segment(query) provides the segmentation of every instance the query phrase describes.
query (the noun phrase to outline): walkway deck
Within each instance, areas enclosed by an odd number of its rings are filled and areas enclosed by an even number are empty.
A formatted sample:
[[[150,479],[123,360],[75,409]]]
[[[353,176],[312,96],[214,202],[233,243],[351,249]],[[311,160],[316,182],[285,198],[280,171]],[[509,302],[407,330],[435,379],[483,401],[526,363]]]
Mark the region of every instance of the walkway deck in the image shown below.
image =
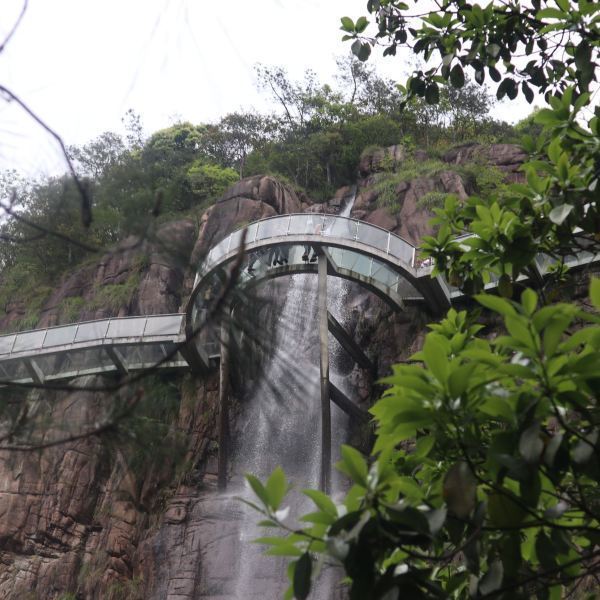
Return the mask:
[[[267,279],[298,273],[317,273],[317,256],[326,256],[328,274],[356,281],[400,309],[407,303],[422,303],[432,312],[442,312],[463,295],[439,277],[431,278],[432,267],[420,265],[417,260],[417,248],[393,233],[362,221],[329,215],[302,213],[264,219],[232,233],[213,247],[198,268],[193,291],[185,313],[105,319],[0,336],[0,383],[16,382],[41,384],[90,374],[117,373],[122,375],[156,366],[171,369],[189,368],[191,364],[208,364],[209,359],[220,355],[218,345],[210,337],[202,336],[188,344],[210,305],[222,290],[232,266],[244,251],[237,287],[254,286]],[[599,260],[598,256],[583,252],[567,262],[573,268]],[[536,262],[541,277],[547,272],[553,262],[540,255]]]

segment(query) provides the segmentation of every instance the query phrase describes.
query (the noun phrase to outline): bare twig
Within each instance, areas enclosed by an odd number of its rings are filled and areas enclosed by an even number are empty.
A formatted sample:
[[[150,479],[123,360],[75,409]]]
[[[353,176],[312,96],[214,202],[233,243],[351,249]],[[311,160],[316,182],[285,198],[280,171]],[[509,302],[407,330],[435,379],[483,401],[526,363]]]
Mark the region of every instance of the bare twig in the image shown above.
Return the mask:
[[[19,14],[12,27],[1,44],[0,45],[0,53],[2,52],[15,33],[21,22],[24,16],[28,6],[28,0],[24,0],[23,5]]]
[[[54,138],[60,147],[70,173],[81,196],[81,204],[82,222],[86,229],[90,225],[92,220],[91,213],[91,203],[87,189],[77,174],[62,137],[43,120],[22,100],[14,93],[3,85],[0,84],[0,93],[2,93],[7,97],[9,101],[14,101],[39,125]]]

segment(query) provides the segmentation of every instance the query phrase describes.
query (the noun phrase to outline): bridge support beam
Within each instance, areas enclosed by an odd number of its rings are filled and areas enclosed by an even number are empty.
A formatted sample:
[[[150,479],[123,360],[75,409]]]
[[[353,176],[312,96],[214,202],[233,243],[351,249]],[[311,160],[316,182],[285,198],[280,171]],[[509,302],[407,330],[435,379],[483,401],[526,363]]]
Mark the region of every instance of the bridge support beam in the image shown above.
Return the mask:
[[[129,372],[126,361],[121,353],[118,349],[112,346],[105,346],[104,348],[107,354],[115,366],[119,374],[123,376],[128,376]]]
[[[230,321],[228,311],[225,311],[225,315],[221,327],[221,333],[220,348],[221,354],[220,361],[219,394],[218,437],[218,490],[223,491],[227,488],[229,452],[229,369],[230,365],[229,354]]]
[[[320,489],[325,492],[329,492],[331,477],[331,418],[330,395],[328,336],[327,283],[328,260],[325,254],[320,253],[318,259],[318,302],[319,322],[320,356],[321,428],[321,460]]]
[[[25,367],[31,378],[33,382],[39,385],[43,385],[45,382],[45,377],[43,372],[37,363],[34,359],[25,359],[24,362]]]
[[[369,422],[371,418],[368,413],[360,408],[347,398],[347,396],[332,383],[329,383],[330,389],[331,401],[332,401],[352,418],[360,422],[365,423]]]
[[[365,354],[359,346],[346,331],[342,325],[338,322],[332,314],[328,312],[327,316],[328,320],[328,326],[329,330],[344,349],[354,360],[358,365],[374,374],[375,372],[375,366]]]

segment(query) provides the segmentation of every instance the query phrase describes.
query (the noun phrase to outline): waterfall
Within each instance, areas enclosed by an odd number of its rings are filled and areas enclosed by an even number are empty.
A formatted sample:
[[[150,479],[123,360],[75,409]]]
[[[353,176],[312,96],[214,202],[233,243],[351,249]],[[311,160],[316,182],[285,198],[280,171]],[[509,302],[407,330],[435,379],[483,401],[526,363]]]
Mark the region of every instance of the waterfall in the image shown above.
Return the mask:
[[[231,495],[241,495],[253,500],[252,494],[242,484],[240,475],[249,471],[263,480],[278,466],[282,466],[289,480],[293,482],[295,490],[290,496],[291,514],[311,511],[311,502],[297,491],[318,486],[320,465],[320,387],[317,298],[317,278],[313,275],[292,275],[278,318],[272,355],[251,398],[245,404],[245,409],[240,419],[242,424],[233,458],[234,476],[231,486]],[[233,581],[224,598],[268,600],[281,598],[289,585],[285,568],[286,560],[262,556],[263,548],[251,543],[252,539],[266,533],[255,525],[260,518],[257,513],[238,505],[239,523],[237,564],[232,570]],[[328,280],[328,308],[343,325],[344,319],[344,301],[347,294],[347,283],[337,277]],[[345,440],[348,424],[347,415],[332,403],[332,448],[334,461],[338,460],[339,447]],[[339,349],[331,340],[331,380],[348,394],[344,378],[336,375]],[[332,578],[325,573],[311,598],[326,600],[332,597]],[[354,200],[354,193],[340,212],[340,216],[349,216]],[[333,477],[334,492],[339,482]]]

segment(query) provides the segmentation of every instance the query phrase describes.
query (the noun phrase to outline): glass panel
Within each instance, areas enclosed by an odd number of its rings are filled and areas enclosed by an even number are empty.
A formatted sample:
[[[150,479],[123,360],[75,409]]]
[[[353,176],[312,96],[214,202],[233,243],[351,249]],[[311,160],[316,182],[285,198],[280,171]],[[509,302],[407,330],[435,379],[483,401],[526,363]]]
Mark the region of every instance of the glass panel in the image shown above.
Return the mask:
[[[107,320],[103,320],[101,321],[97,321],[79,324],[75,339],[75,342],[83,342],[101,339],[105,337],[107,328],[109,321]]]
[[[167,316],[151,316],[147,318],[147,322],[144,334],[145,336],[160,335],[177,335],[180,330],[183,317],[182,315],[169,315]]]
[[[14,335],[8,335],[4,336],[0,336],[0,354],[6,354],[10,352],[13,346],[16,336]]]
[[[77,352],[72,358],[74,362],[80,370],[99,370],[100,368],[109,366],[113,364],[110,359],[101,347],[97,348],[92,348]]]
[[[290,221],[288,233],[291,234],[303,234],[309,231],[314,231],[315,223],[315,216],[311,214],[304,215],[296,215],[292,216]]]
[[[111,320],[108,329],[107,337],[111,338],[128,337],[139,337],[143,335],[146,322],[146,317],[140,317],[136,318],[117,319]]]
[[[340,237],[349,240],[354,240],[356,233],[356,221],[349,219],[340,217],[335,219],[326,230],[326,234],[335,237]]]
[[[30,350],[38,349],[41,347],[46,331],[46,329],[17,334],[15,343],[13,348],[13,352],[25,351]]]
[[[359,241],[384,251],[385,252],[387,250],[388,232],[374,227],[361,224],[359,231]]]
[[[356,263],[359,260],[360,256],[357,252],[346,250],[341,250],[340,257],[338,263],[338,267],[353,270]]]
[[[358,256],[353,267],[354,271],[361,275],[367,276],[368,278],[369,274],[371,265],[371,260],[369,257],[362,255],[358,255]]]
[[[44,348],[49,347],[73,343],[77,329],[77,325],[70,325],[72,326],[54,328],[48,329],[46,337],[43,344]]]
[[[244,231],[244,229],[239,229],[239,230],[232,232],[230,241],[228,244],[228,253],[233,252],[237,250],[241,244]],[[247,236],[246,243],[247,243],[251,240]]]
[[[2,361],[2,373],[0,376],[5,379],[16,380],[22,379],[26,379],[30,378],[22,360],[10,360],[8,361]]]
[[[398,275],[394,271],[389,268],[382,265],[377,268],[377,273],[372,277],[382,284],[387,287],[392,287],[397,283]]]
[[[544,254],[538,254],[535,258],[536,265],[541,274],[544,274],[549,268],[549,267],[557,262],[554,258],[548,255]]]
[[[227,249],[229,244],[229,237],[226,238],[214,247],[213,247],[209,253],[208,261],[206,267],[211,268],[227,253]]]
[[[336,217],[330,216],[323,216],[321,228],[321,234],[325,236],[330,236],[333,227],[336,221]]]
[[[565,263],[571,267],[583,264],[587,264],[588,262],[592,261],[595,255],[593,253],[586,251],[581,251],[574,256],[570,256],[566,257]]]
[[[129,368],[138,369],[152,366],[164,358],[164,354],[161,349],[159,344],[148,344],[142,345],[137,344],[133,345],[129,345],[117,346],[116,348],[123,356]]]
[[[391,234],[390,239],[390,243],[389,252],[394,256],[412,267],[413,246],[408,243],[397,236]]]
[[[274,218],[259,223],[258,230],[257,240],[278,236],[286,235],[287,232],[289,219],[285,217],[283,218]]]
[[[256,240],[255,239],[256,233],[258,226],[259,225],[255,222],[250,224],[244,229],[247,231],[245,240],[247,244],[251,243]],[[240,230],[240,236],[243,229]],[[239,240],[238,243],[239,245]]]

